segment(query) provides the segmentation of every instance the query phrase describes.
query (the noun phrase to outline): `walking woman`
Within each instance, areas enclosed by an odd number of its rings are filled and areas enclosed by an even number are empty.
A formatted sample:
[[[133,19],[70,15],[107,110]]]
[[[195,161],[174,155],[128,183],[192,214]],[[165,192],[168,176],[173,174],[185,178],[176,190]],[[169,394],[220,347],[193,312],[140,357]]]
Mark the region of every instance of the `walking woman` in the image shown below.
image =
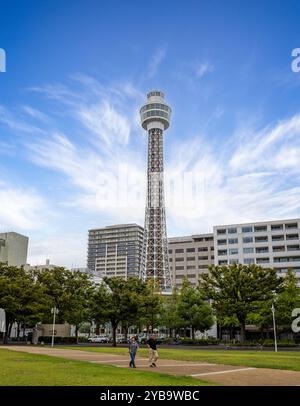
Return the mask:
[[[129,345],[130,362],[129,366],[132,368],[136,368],[135,363],[135,359],[139,346],[135,336],[132,336]]]

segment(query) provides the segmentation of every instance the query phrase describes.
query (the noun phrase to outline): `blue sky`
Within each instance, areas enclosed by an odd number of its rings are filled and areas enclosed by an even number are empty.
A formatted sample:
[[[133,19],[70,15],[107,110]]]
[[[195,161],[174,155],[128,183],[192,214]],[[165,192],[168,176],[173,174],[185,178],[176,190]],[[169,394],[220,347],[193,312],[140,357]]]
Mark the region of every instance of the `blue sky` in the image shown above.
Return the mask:
[[[147,138],[139,123],[138,110],[149,90],[158,88],[164,91],[173,111],[171,128],[165,133],[165,163],[167,179],[184,179],[185,173],[199,180],[198,200],[182,202],[182,188],[166,196],[168,231],[170,236],[212,232],[212,225],[300,216],[300,74],[291,71],[292,49],[300,47],[300,5],[298,1],[153,1],[145,3],[138,1],[29,1],[0,1],[0,48],[5,49],[7,60],[6,73],[0,73],[0,231],[14,230],[30,236],[29,262],[33,264],[43,263],[49,256],[53,263],[69,266],[84,266],[86,262],[87,229],[118,223],[137,222],[143,225],[144,209],[144,187],[146,163]],[[103,196],[104,183],[111,185],[112,195]],[[128,195],[119,196],[128,181]]]

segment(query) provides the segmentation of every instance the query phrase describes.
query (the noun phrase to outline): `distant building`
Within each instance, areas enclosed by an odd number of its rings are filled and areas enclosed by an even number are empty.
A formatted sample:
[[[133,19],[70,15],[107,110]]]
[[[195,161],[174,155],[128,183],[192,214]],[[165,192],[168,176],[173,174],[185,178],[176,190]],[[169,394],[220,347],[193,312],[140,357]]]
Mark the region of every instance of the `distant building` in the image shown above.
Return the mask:
[[[143,227],[136,224],[122,224],[89,230],[88,245],[88,254],[87,267],[98,274],[109,277],[117,276],[126,278],[132,276],[138,277],[140,273],[141,262],[143,242]]]
[[[78,271],[85,274],[89,275],[91,278],[91,279],[95,286],[98,286],[102,284],[103,278],[102,274],[98,273],[97,272],[85,267],[81,267],[77,268],[72,268],[71,271]]]
[[[182,282],[185,277],[195,286],[198,285],[198,281],[200,273],[207,273],[209,266],[214,264],[214,245],[213,234],[200,234],[191,236],[168,238],[168,248],[170,269],[173,280],[173,286],[179,288],[182,286]]]
[[[51,264],[49,259],[46,259],[46,263],[43,265],[34,265],[26,264],[25,269],[28,270],[44,270],[48,269],[51,270],[60,266],[52,264]]]
[[[264,267],[277,269],[278,274],[285,275],[288,269],[292,269],[300,279],[300,219],[290,219],[288,220],[281,220],[217,226],[214,227],[215,261],[215,265],[224,265],[237,263],[246,264],[256,264]]]
[[[26,264],[27,260],[28,248],[28,244],[29,238],[23,235],[19,234],[15,232],[9,232],[5,233],[0,233],[0,262],[7,263],[12,266],[22,266]]]

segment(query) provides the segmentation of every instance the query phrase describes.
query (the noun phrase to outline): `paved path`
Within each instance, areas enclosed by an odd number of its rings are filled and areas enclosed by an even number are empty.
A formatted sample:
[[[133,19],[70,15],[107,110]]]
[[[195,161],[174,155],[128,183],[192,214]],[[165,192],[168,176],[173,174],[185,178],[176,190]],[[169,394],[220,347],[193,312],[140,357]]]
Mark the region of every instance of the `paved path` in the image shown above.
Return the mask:
[[[194,378],[221,384],[223,385],[246,386],[251,386],[255,385],[262,386],[268,385],[275,386],[288,386],[295,385],[300,386],[300,372],[285,370],[281,370],[261,368],[252,368],[248,367],[196,362],[182,361],[166,359],[159,359],[157,368],[149,368],[147,359],[142,357],[137,357],[136,364],[139,370],[144,370],[163,373],[180,376],[190,376]],[[59,357],[67,359],[91,362],[93,363],[111,365],[122,368],[129,368],[129,358],[123,355],[65,349],[25,346],[0,346],[1,349]]]

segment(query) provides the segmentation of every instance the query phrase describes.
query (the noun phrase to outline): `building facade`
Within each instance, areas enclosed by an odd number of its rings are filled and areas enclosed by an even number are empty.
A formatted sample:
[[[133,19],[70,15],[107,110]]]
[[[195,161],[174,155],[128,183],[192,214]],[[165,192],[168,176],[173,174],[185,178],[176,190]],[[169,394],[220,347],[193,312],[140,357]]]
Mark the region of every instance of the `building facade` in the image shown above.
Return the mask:
[[[12,266],[23,266],[27,263],[28,248],[28,244],[29,238],[25,236],[18,233],[12,232],[8,232],[6,233],[0,233],[0,262],[6,263]]]
[[[300,279],[300,219],[291,219],[289,220],[281,220],[217,226],[214,229],[215,265],[224,265],[237,263],[246,264],[256,264],[265,267],[277,269],[278,273],[284,275],[288,269],[294,270]]]
[[[173,280],[173,286],[179,288],[182,286],[182,282],[185,277],[195,286],[198,285],[199,274],[208,272],[208,267],[214,264],[214,241],[213,234],[201,234],[184,237],[168,238],[168,248],[170,268]]]
[[[88,254],[87,267],[98,274],[109,277],[116,276],[127,278],[133,276],[138,277],[140,272],[142,252],[143,242],[143,228],[136,224],[125,224],[121,225],[108,226],[103,228],[89,230],[88,243]]]

